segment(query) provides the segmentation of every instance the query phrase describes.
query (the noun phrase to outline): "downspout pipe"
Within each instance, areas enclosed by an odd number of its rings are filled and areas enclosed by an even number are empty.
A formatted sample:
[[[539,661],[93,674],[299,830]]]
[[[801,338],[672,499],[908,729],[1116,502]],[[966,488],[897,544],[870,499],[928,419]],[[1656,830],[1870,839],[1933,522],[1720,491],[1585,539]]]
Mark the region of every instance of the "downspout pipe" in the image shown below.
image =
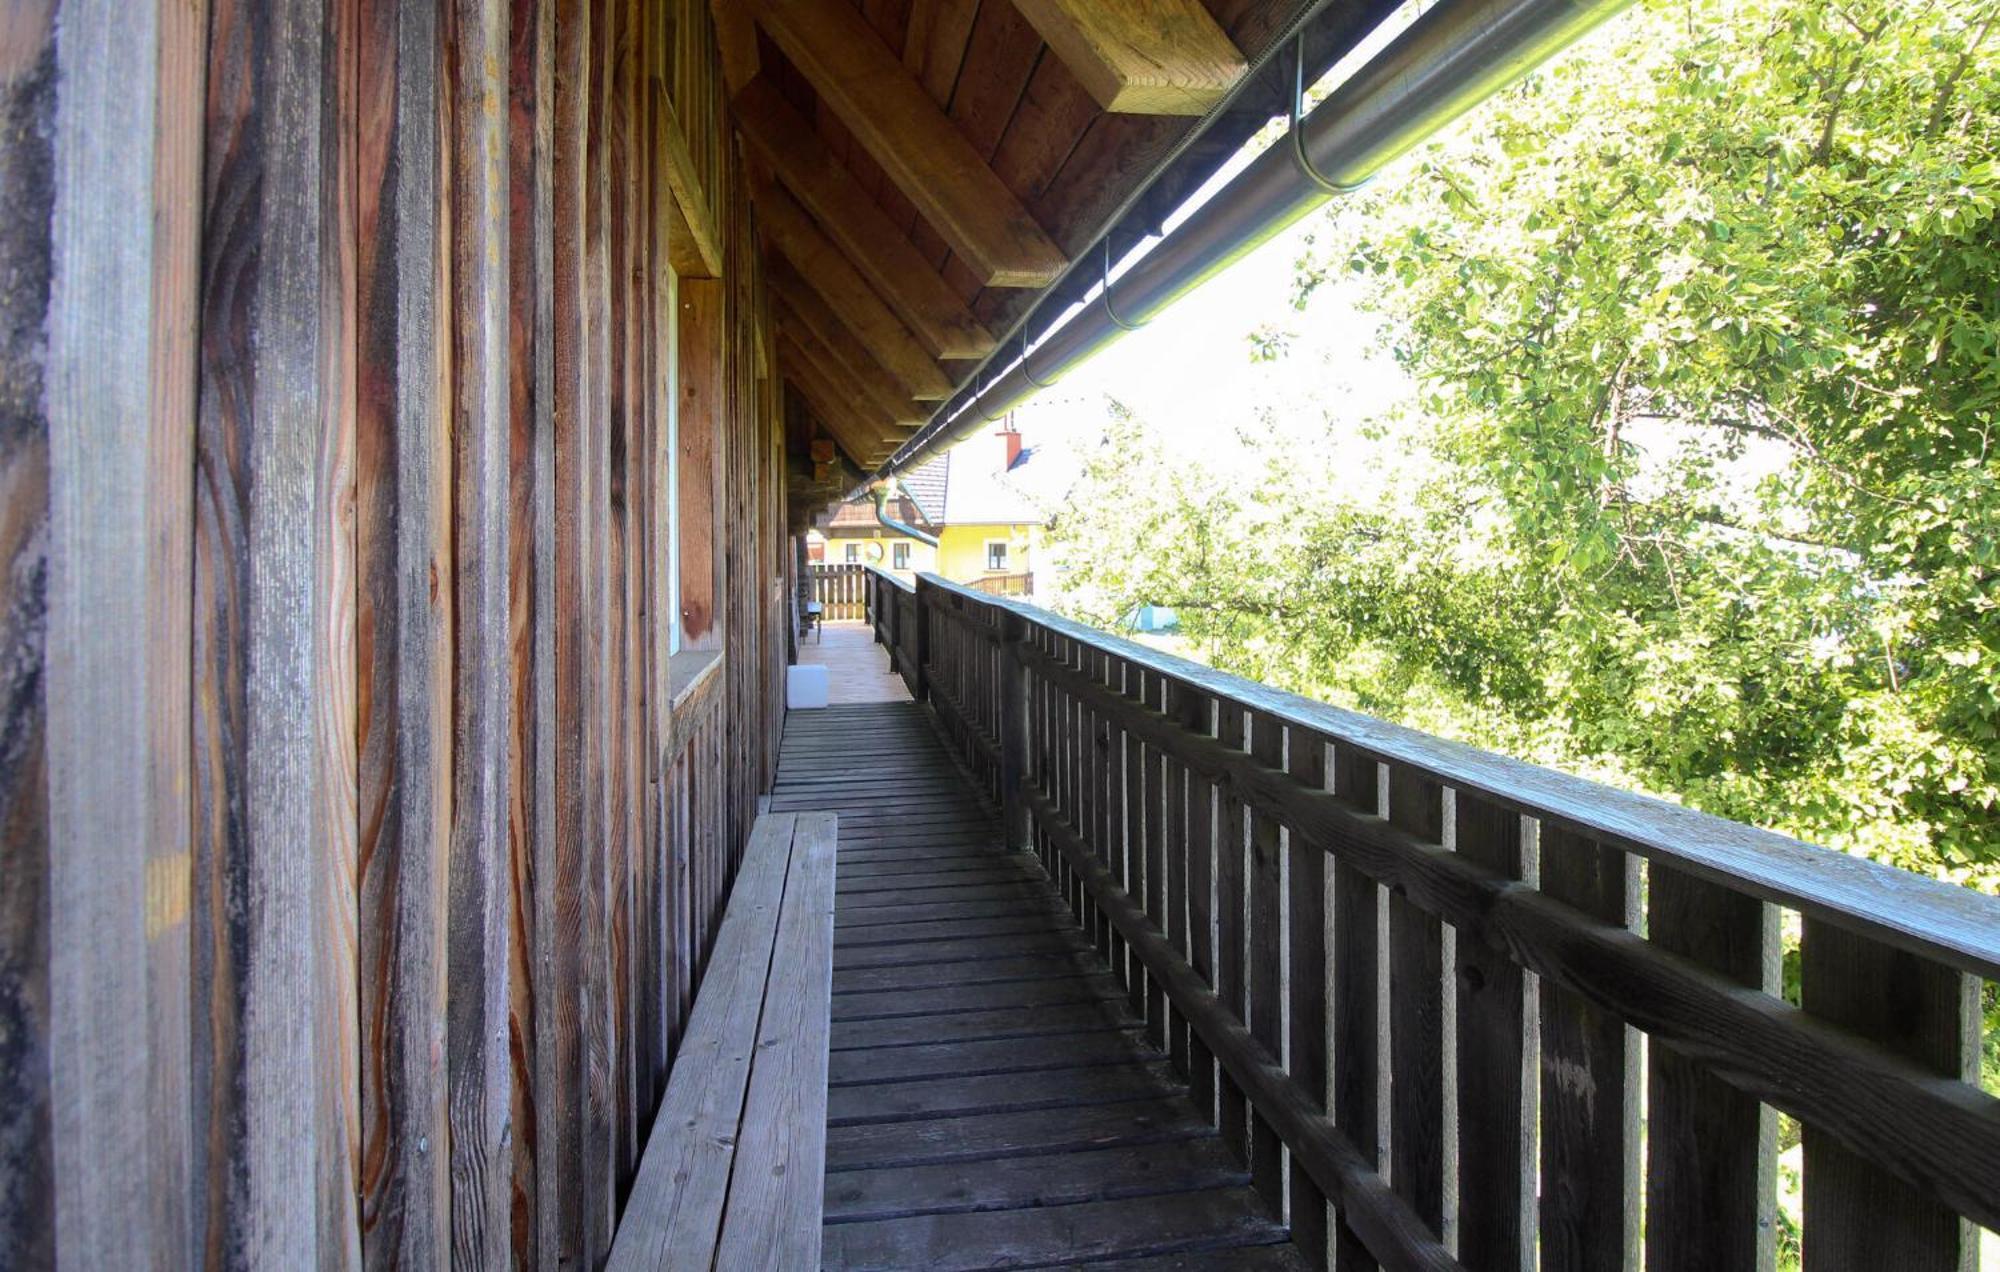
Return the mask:
[[[898,484],[892,476],[873,483],[870,490],[876,519],[885,528],[934,548],[940,546],[938,538],[890,516],[887,509],[887,501],[896,491]]]
[[[1358,189],[1386,166],[1625,7],[1629,0],[1441,0],[1302,118],[1296,105],[1288,136],[1271,146],[1115,279],[1107,276],[1096,295],[1004,369],[993,368],[997,354],[973,378],[971,392],[958,395],[877,472],[886,478],[981,430],[1341,192]],[[1295,104],[1304,85],[1294,84]]]

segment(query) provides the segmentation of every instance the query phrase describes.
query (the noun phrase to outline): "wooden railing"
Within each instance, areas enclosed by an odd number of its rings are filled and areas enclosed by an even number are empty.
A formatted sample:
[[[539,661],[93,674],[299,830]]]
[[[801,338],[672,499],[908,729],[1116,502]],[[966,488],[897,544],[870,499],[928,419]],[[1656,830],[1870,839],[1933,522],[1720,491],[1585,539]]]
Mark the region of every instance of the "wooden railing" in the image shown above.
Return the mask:
[[[925,695],[921,681],[922,645],[918,630],[920,616],[915,586],[888,572],[871,567],[867,573],[866,608],[876,641],[888,651],[893,671],[903,679],[913,696],[920,699]]]
[[[1130,1000],[1274,1208],[1287,1196],[1294,1237],[1313,1254],[1338,1246],[1342,1266],[1618,1268],[1721,1268],[1769,1266],[1774,1244],[1776,1113],[1798,1119],[1803,1137],[1805,1267],[1961,1269],[1973,1265],[1974,1223],[2000,1227],[2000,1103],[1976,1085],[1979,979],[2000,977],[2000,904],[1991,898],[1686,809],[1436,739],[1258,685],[924,574],[911,592],[879,572],[870,577],[877,630],[1003,817],[1010,838],[1039,854],[1128,991]],[[1803,930],[1798,999],[1780,989],[1780,922],[1788,912]]]
[[[1014,597],[1033,595],[1033,576],[1032,571],[1008,574],[988,575],[969,582],[967,586],[976,591],[989,595]]]
[[[814,562],[810,568],[813,584],[813,598],[822,604],[822,621],[857,621],[866,618],[866,580],[869,567],[858,563],[836,563]]]

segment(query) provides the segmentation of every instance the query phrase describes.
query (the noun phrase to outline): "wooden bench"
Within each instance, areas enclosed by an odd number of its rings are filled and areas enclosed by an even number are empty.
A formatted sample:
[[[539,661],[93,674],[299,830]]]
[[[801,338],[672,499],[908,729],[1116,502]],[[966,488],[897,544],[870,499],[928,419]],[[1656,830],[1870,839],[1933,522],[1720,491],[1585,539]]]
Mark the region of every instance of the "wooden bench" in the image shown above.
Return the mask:
[[[820,1260],[837,817],[830,813],[766,814],[756,824],[611,1251],[610,1269],[817,1268]]]

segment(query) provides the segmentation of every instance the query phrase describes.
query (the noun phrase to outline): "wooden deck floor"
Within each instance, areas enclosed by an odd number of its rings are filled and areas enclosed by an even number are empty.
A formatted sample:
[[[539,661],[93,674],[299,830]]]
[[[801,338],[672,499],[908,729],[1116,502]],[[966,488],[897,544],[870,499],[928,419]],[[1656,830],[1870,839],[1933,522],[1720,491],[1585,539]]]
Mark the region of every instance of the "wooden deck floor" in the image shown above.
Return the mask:
[[[819,631],[799,645],[799,663],[828,666],[832,705],[869,703],[910,702],[910,695],[901,678],[891,671],[886,654],[874,641],[871,627],[866,622],[832,622],[822,624]]]
[[[907,701],[838,706],[788,716],[773,807],[777,810],[833,809],[839,816],[823,1264],[829,1268],[1012,1268],[1091,1262],[1119,1268],[1304,1268],[1283,1227],[1270,1215],[1163,1057],[1145,1043],[1119,989],[1032,856],[1002,850],[996,821],[960,777],[917,704]]]

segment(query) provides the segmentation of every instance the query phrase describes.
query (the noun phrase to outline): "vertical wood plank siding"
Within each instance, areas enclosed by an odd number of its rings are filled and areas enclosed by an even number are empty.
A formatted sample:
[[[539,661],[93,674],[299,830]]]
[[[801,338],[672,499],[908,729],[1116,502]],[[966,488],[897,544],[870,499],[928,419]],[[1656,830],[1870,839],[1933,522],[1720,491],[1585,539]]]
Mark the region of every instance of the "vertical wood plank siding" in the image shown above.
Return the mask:
[[[602,1262],[774,759],[782,705],[788,505],[762,273],[705,0],[187,0],[167,5],[28,0],[0,24],[0,575],[0,1267],[580,1267]],[[671,261],[687,249],[687,200],[709,242],[710,298],[679,327],[708,365],[697,421],[707,485],[682,532],[705,590],[688,657],[669,659],[674,361]]]
[[[1159,1046],[1257,1188],[1285,1213],[1310,1266],[1601,1269],[1761,1267],[1773,1259],[1776,1110],[1804,1125],[1805,1266],[1960,1269],[1974,1262],[1975,1225],[2000,1221],[2000,1100],[1977,1086],[1977,986],[2000,969],[1991,899],[1315,704],[925,573],[912,586],[872,567],[863,586],[876,635],[923,687],[942,733],[987,796],[1026,815],[1025,834]],[[1803,912],[1802,1004],[1782,998],[1777,961],[1778,908]]]

